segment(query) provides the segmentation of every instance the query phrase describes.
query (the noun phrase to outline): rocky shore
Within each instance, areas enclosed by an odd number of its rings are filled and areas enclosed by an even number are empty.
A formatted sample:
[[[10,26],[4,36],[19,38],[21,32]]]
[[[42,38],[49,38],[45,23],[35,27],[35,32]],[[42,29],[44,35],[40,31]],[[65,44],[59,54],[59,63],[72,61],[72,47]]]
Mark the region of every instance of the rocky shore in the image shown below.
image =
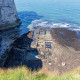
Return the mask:
[[[52,37],[52,41],[53,41],[51,50],[50,51],[51,54],[44,53],[46,52],[45,50],[41,52],[42,51],[38,52],[40,51],[36,48],[32,48],[31,45],[34,40],[33,38],[34,32],[32,31],[28,32],[28,33],[21,36],[21,37],[14,41],[14,43],[10,46],[12,47],[10,51],[11,52],[6,53],[3,57],[5,61],[4,62],[3,66],[6,67],[14,67],[24,65],[28,67],[28,68],[32,68],[32,70],[41,68],[45,68],[50,71],[59,71],[61,73],[72,70],[73,69],[80,66],[80,41],[77,36],[75,31],[71,31],[63,28],[53,28],[52,31],[51,35]],[[43,53],[43,54],[40,53],[44,52]],[[35,43],[34,45],[36,45]]]
[[[60,71],[58,72],[62,73],[75,69],[75,68],[80,66],[80,40],[79,40],[75,31],[71,31],[63,28],[64,29],[57,28],[56,30],[55,28],[51,31],[53,31],[52,34],[54,44],[53,42],[54,49],[53,47],[52,52],[52,58],[48,60],[43,59],[42,63],[43,61],[45,69],[47,67],[48,70],[51,71]]]

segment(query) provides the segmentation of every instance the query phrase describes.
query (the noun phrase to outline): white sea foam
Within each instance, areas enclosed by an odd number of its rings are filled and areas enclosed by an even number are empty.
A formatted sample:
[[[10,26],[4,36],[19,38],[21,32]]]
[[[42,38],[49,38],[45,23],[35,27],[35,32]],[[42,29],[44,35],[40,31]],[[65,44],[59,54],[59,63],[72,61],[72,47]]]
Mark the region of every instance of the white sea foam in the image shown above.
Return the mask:
[[[76,25],[72,25],[67,23],[50,23],[47,21],[35,20],[33,21],[32,22],[28,27],[30,30],[34,30],[33,27],[38,26],[39,28],[37,29],[43,28],[47,28],[45,27],[50,28],[65,28],[69,30],[75,31],[76,32],[79,39],[80,39],[80,27]],[[62,31],[60,34],[64,34]],[[37,30],[36,29],[36,31],[37,31]]]
[[[53,26],[56,27],[69,27],[70,25],[66,23],[54,23]]]
[[[26,28],[29,28],[30,30],[34,29],[32,28],[36,26],[45,27],[49,27],[49,28],[53,26],[53,25],[48,23],[48,21],[35,20],[36,21],[32,21],[32,23]]]
[[[80,31],[80,29],[69,29],[75,31]]]
[[[39,26],[43,28],[47,28],[45,27],[52,28],[66,28],[70,30],[76,31],[80,31],[80,27],[76,25],[72,25],[67,23],[50,23],[47,21],[37,20],[33,20],[35,21],[31,21],[33,22],[27,27],[31,30],[34,28],[32,27]]]
[[[42,20],[33,20],[35,21],[31,21],[34,22],[38,22]]]
[[[49,26],[48,22],[46,21],[44,22],[38,23],[36,26],[46,27]]]

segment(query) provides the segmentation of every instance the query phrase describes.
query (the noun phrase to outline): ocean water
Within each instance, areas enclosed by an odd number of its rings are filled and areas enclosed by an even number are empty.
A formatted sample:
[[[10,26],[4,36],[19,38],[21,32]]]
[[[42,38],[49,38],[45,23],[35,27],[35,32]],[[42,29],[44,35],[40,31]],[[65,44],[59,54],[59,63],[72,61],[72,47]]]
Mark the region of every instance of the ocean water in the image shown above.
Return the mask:
[[[48,24],[47,25],[47,26],[56,27],[69,27],[70,29],[74,29],[79,30],[80,26],[79,28],[80,24],[80,0],[15,0],[16,5],[18,13],[19,12],[25,11],[29,12],[33,12],[40,16],[44,16],[40,19],[36,19],[32,21],[28,28],[30,28],[32,25],[32,27],[39,24],[42,25]],[[21,20],[23,18],[19,16]],[[25,16],[26,18],[27,14],[25,14]],[[25,22],[27,18],[24,19]],[[33,18],[36,16],[32,16]],[[26,25],[28,22],[25,23],[25,24]],[[30,14],[29,16],[31,16]]]
[[[43,27],[51,27],[49,28],[53,27],[64,28],[62,27],[67,28],[73,30],[75,30],[77,34],[79,39],[80,39],[80,0],[14,0],[15,2],[18,13],[19,18],[20,18],[22,23],[20,27],[7,31],[3,32],[0,33],[1,37],[2,35],[2,40],[0,42],[0,54],[3,54],[10,44],[14,42],[17,38],[26,33],[30,30],[35,26],[38,25],[39,27],[39,25]]]

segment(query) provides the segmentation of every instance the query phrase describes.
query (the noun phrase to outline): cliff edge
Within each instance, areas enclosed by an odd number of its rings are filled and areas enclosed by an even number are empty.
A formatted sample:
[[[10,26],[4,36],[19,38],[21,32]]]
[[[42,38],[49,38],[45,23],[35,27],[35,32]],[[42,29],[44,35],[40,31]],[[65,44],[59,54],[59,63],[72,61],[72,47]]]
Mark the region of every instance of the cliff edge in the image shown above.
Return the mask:
[[[20,25],[20,24],[17,13],[15,5],[14,0],[0,0],[0,31],[7,30]]]

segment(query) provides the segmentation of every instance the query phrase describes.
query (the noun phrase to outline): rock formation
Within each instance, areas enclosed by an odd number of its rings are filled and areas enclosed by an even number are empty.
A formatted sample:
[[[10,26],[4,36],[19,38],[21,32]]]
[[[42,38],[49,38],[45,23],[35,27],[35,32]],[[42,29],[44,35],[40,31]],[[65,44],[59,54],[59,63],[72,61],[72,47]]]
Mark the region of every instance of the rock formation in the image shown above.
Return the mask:
[[[8,29],[12,27],[18,26],[20,24],[19,21],[18,21],[19,19],[18,19],[17,11],[16,11],[16,7],[15,7],[14,0],[0,0],[0,30]],[[4,26],[5,26],[5,27]],[[4,27],[4,28],[3,27]]]

